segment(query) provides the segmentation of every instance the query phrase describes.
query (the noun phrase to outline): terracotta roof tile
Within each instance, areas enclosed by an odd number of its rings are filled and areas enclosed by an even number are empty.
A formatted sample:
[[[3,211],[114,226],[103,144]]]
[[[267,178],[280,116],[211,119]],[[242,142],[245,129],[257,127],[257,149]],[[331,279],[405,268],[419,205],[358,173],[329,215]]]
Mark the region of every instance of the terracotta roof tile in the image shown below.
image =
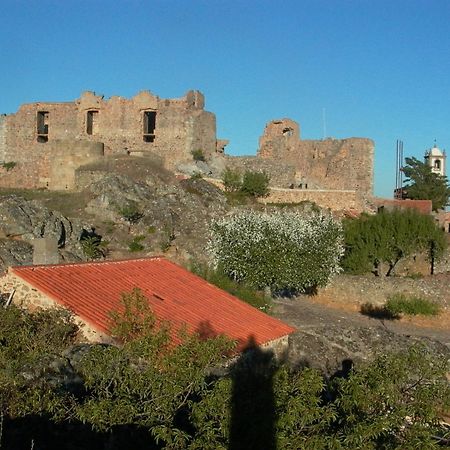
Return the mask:
[[[109,312],[119,308],[121,293],[130,291],[135,287],[140,288],[149,300],[150,305],[157,317],[162,320],[169,320],[177,330],[184,324],[192,331],[199,331],[207,329],[214,334],[224,334],[239,341],[240,345],[244,345],[252,337],[258,345],[292,333],[295,329],[276,319],[271,317],[164,258],[156,257],[131,260],[39,266],[24,266],[11,268],[12,272],[68,309],[99,331],[108,333],[109,321]]]

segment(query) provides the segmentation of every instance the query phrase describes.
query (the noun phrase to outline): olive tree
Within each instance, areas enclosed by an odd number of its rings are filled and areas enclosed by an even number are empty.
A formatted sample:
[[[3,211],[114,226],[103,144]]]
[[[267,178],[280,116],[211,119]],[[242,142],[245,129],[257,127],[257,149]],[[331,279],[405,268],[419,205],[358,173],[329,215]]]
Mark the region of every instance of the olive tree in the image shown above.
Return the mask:
[[[230,277],[238,281],[244,281],[256,288],[269,287],[276,291],[304,292],[317,287],[326,285],[332,276],[340,271],[339,261],[343,253],[341,225],[330,216],[317,213],[307,216],[294,212],[261,213],[253,211],[243,211],[234,215],[216,220],[212,225],[208,249],[215,267]]]

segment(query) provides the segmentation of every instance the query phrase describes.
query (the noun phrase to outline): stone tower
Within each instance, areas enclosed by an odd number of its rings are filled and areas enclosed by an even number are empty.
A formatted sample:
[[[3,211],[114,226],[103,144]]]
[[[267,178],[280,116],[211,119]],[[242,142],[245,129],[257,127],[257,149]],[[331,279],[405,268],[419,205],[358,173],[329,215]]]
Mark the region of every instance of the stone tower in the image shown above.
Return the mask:
[[[424,156],[425,161],[431,168],[432,172],[442,176],[446,176],[446,156],[445,151],[442,151],[434,144],[433,148],[430,149],[425,152],[425,158]]]

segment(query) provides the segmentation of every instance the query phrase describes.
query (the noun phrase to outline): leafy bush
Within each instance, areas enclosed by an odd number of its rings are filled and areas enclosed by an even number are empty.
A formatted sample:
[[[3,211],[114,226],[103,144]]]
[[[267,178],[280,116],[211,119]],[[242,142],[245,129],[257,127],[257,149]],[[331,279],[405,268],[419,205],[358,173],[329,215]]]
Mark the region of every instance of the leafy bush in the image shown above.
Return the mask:
[[[13,161],[9,161],[11,162],[6,162],[2,163],[2,167],[8,172],[16,167],[17,163]]]
[[[199,171],[197,171],[193,173],[190,177],[191,180],[195,180],[202,179],[203,177],[203,173]]]
[[[222,173],[221,177],[224,188],[226,192],[236,192],[241,190],[242,184],[242,177],[239,171],[236,171],[229,168],[226,168]]]
[[[444,234],[435,223],[432,217],[410,209],[408,210],[395,210],[391,212],[386,211],[372,216],[364,214],[357,219],[344,219],[345,255],[341,264],[347,272],[359,274],[373,271],[378,275],[391,275],[396,265],[401,259],[418,252],[428,252],[428,256],[431,262],[443,253],[446,243]],[[387,264],[387,270],[383,270],[382,264]]]
[[[138,209],[137,205],[133,202],[125,206],[119,210],[119,212],[122,218],[129,222],[130,224],[134,224],[138,222],[143,216],[142,212]]]
[[[193,150],[191,153],[192,156],[194,161],[205,161],[205,157],[204,152],[200,149],[196,149],[198,150]]]
[[[242,182],[241,191],[251,196],[256,197],[265,197],[269,194],[269,189],[268,189],[270,178],[268,174],[264,172],[245,171]]]
[[[242,211],[235,215],[216,220],[211,226],[211,237],[207,246],[215,268],[237,281],[244,281],[254,288],[261,289],[268,287],[277,292],[284,291],[304,292],[326,284],[332,276],[340,271],[339,260],[343,253],[341,226],[329,216],[318,214],[304,216],[294,212],[278,211],[271,214],[252,211]]]
[[[201,340],[200,336],[176,331],[169,324],[158,321],[141,290],[123,294],[120,312],[111,312],[111,330],[121,345],[85,345],[73,347],[77,330],[67,313],[52,310],[29,314],[13,306],[0,309],[0,395],[2,443],[5,448],[29,448],[31,438],[36,438],[36,418],[49,425],[47,434],[39,433],[38,448],[55,448],[55,442],[65,437],[68,443],[57,448],[81,448],[186,449],[191,450],[208,449],[247,448],[290,450],[295,449],[444,449],[448,432],[442,422],[442,416],[448,414],[450,405],[450,386],[446,377],[449,370],[447,359],[439,357],[424,346],[416,346],[401,352],[381,355],[371,362],[350,368],[346,374],[326,379],[315,369],[292,370],[278,365],[270,352],[256,348],[237,358],[223,370],[224,357],[233,349],[233,343],[221,336]],[[77,433],[76,421],[96,430],[108,430],[93,441],[90,433]],[[7,435],[11,431],[29,439],[24,446],[13,446]],[[143,441],[136,437],[138,428],[145,433]],[[174,336],[178,337],[178,346],[170,345]],[[126,436],[126,445],[121,445],[120,436]],[[28,426],[20,428],[20,421]]]
[[[130,253],[131,252],[138,252],[144,250],[145,247],[144,246],[142,243],[142,242],[145,238],[145,236],[141,235],[134,237],[132,241],[128,245]]]
[[[102,258],[106,256],[108,241],[102,241],[99,236],[88,236],[79,241],[80,242],[83,253],[88,260],[94,260]]]
[[[394,315],[406,314],[407,315],[422,315],[431,316],[438,315],[440,310],[439,305],[431,301],[421,297],[408,295],[406,294],[398,293],[391,296],[387,301],[385,306],[387,311]]]
[[[192,266],[191,270],[209,282],[231,294],[245,302],[265,312],[269,312],[272,306],[271,301],[262,292],[258,291],[242,282],[240,283],[231,279],[224,274],[216,270],[211,270],[205,265],[196,264]]]

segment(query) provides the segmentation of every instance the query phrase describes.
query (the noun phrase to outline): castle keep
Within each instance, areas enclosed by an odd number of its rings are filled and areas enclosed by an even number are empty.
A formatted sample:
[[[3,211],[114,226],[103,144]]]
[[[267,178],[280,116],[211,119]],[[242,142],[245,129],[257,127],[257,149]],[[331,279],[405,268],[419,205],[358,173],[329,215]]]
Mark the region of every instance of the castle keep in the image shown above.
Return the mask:
[[[193,159],[190,152],[201,149],[206,158],[216,151],[216,128],[215,115],[204,110],[204,97],[199,91],[190,91],[181,99],[161,99],[145,90],[132,98],[112,97],[106,100],[92,92],[85,92],[77,101],[65,103],[36,103],[22,105],[17,113],[0,117],[0,162],[15,162],[20,168],[20,177],[15,170],[0,176],[0,185],[12,187],[63,189],[73,189],[73,171],[79,166],[96,160],[103,155],[126,154],[143,156],[149,154],[158,156],[167,168],[174,169],[177,163]]]
[[[184,97],[177,99],[161,99],[148,91],[143,91],[130,99],[115,96],[107,99],[86,91],[77,101],[64,103],[36,103],[22,105],[15,114],[0,116],[0,187],[45,188],[56,190],[78,190],[78,175],[85,165],[101,160],[104,156],[115,155],[147,156],[158,159],[168,170],[197,170],[192,155],[200,150],[207,163],[201,168],[204,174],[217,179],[225,167],[238,170],[266,171],[270,176],[272,189],[268,202],[296,202],[311,200],[323,206],[335,209],[354,208],[361,209],[364,202],[372,196],[374,144],[370,139],[360,138],[312,140],[301,140],[299,124],[289,119],[274,120],[268,123],[259,142],[257,156],[239,157],[224,155],[223,150],[228,141],[216,139],[216,115],[204,110],[204,96],[198,91],[189,91]]]

